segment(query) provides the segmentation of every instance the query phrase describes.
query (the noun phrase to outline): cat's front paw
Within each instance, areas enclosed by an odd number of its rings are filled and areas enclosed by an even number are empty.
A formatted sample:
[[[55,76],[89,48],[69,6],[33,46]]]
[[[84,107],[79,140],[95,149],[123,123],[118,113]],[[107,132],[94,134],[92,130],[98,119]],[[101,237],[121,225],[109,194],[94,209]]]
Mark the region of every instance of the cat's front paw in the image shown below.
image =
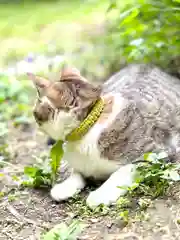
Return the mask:
[[[114,198],[111,197],[113,196],[110,196],[109,192],[105,192],[100,190],[101,189],[98,189],[90,193],[86,201],[86,204],[92,209],[96,208],[97,207],[102,204],[106,206],[108,206],[112,204],[115,204],[118,198],[118,196],[117,196]]]
[[[78,189],[75,188],[71,186],[67,186],[67,185],[62,183],[60,184],[56,184],[51,190],[50,194],[53,199],[54,200],[58,202],[60,202],[69,198],[76,194],[77,191],[78,193]]]
[[[59,202],[67,199],[74,196],[76,193],[80,192],[80,190],[84,188],[85,184],[85,182],[83,178],[80,174],[76,173],[74,174],[73,174],[63,182],[59,184],[56,184],[51,190],[51,196],[54,200]]]

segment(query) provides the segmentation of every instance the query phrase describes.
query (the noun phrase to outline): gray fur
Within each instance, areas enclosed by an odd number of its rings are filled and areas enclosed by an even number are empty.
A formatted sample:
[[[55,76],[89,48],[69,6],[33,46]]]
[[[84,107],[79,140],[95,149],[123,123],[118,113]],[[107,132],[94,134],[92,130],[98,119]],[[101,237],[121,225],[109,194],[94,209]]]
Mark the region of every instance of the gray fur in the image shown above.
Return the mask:
[[[152,67],[142,64],[135,64],[125,68],[110,78],[103,86],[103,93],[119,93],[127,100],[127,104],[124,109],[120,112],[115,120],[110,127],[105,130],[100,136],[98,144],[101,151],[101,155],[111,160],[125,159],[124,163],[128,163],[140,157],[143,153],[151,151],[167,151],[171,160],[176,161],[180,160],[179,152],[180,148],[180,80],[167,74],[156,67]]]

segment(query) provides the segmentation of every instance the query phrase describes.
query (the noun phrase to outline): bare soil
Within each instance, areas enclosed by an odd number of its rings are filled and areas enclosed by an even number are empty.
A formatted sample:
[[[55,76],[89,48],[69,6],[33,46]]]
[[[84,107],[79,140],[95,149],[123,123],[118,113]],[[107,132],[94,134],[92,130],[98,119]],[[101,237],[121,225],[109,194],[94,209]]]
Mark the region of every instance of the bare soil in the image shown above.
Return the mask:
[[[0,178],[0,191],[5,190],[9,193],[0,199],[0,240],[31,240],[40,239],[40,235],[55,225],[62,222],[71,222],[71,220],[76,218],[81,220],[87,225],[78,238],[80,240],[99,240],[103,239],[108,240],[136,240],[140,239],[149,240],[176,240],[180,239],[180,225],[177,223],[180,218],[180,210],[179,191],[178,186],[172,189],[169,195],[163,198],[154,200],[150,207],[146,211],[138,212],[136,207],[130,210],[130,219],[127,225],[122,224],[122,221],[119,217],[119,212],[114,208],[107,213],[94,215],[89,213],[84,209],[82,203],[90,189],[87,188],[78,199],[74,199],[58,204],[53,202],[49,195],[49,190],[22,188],[18,187],[16,183],[9,176],[21,174],[25,165],[32,163],[33,155],[39,156],[43,152],[49,150],[46,144],[46,137],[37,131],[34,125],[24,129],[10,129],[10,133],[8,139],[9,150],[11,153],[11,160],[4,170],[5,176]]]

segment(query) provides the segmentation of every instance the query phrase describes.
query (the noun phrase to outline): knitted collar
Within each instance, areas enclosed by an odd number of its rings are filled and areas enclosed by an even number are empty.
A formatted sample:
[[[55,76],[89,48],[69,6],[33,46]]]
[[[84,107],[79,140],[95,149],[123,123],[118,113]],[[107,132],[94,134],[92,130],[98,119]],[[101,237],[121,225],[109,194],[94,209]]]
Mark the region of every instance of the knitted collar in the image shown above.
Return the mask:
[[[104,108],[104,103],[103,99],[99,98],[101,99],[97,100],[93,107],[91,111],[88,115],[77,128],[72,131],[71,133],[66,136],[66,141],[69,142],[76,141],[82,139],[82,138],[89,130],[95,123],[97,121],[101,114]]]

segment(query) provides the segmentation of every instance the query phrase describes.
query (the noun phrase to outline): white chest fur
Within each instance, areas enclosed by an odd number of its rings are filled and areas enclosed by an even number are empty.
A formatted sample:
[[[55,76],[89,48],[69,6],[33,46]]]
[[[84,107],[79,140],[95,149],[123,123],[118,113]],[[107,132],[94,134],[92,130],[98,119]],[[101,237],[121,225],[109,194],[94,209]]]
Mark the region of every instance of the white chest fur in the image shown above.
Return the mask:
[[[98,122],[94,125],[82,140],[74,143],[67,143],[65,146],[65,153],[64,157],[75,171],[79,172],[87,177],[91,176],[98,179],[105,179],[119,168],[120,162],[116,162],[111,160],[105,159],[100,156],[100,152],[98,148],[98,140],[103,130],[107,128],[111,124],[112,124],[118,113],[124,108],[125,104],[125,100],[118,94],[114,95],[114,99],[111,113],[109,115],[106,120],[102,123]],[[107,97],[109,96],[104,96]]]

